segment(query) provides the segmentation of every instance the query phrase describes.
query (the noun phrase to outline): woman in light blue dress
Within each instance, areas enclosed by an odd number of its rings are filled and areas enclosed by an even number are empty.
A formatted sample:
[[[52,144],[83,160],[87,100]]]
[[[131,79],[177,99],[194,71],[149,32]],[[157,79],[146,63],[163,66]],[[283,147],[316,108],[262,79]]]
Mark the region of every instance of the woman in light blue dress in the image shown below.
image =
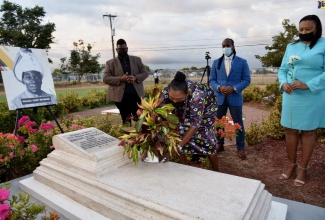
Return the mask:
[[[297,175],[294,181],[294,186],[301,186],[305,185],[307,167],[315,144],[317,128],[325,128],[325,39],[321,38],[322,32],[322,27],[320,19],[315,15],[308,15],[301,19],[299,25],[299,40],[288,45],[282,61],[281,67],[279,68],[278,77],[280,84],[280,88],[283,93],[281,124],[285,129],[286,142],[288,157],[290,164],[289,168],[278,178],[284,180],[291,178],[289,177],[296,171]],[[300,162],[297,161],[298,131],[300,130],[302,134],[301,147],[302,145],[302,152]]]

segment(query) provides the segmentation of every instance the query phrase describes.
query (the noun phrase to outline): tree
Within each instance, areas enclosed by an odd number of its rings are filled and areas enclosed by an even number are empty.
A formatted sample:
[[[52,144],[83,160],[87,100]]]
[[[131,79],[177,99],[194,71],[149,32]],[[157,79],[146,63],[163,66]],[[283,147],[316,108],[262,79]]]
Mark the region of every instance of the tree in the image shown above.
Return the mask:
[[[36,6],[33,8],[27,8],[23,9],[20,5],[5,0],[1,6],[0,10],[3,14],[0,23],[0,44],[4,45],[20,47],[36,48],[45,49],[49,49],[51,44],[54,38],[52,34],[55,30],[55,24],[49,22],[45,24],[41,24],[45,15],[43,7]]]
[[[282,21],[282,25],[284,29],[284,32],[280,32],[279,35],[273,36],[272,39],[273,44],[270,46],[266,46],[265,49],[270,52],[268,52],[263,56],[255,55],[255,57],[261,61],[263,67],[280,67],[286,48],[286,46],[294,40],[298,35],[298,31],[295,25],[296,24],[289,24],[290,20],[289,19],[285,19]]]
[[[198,70],[198,68],[194,66],[193,66],[189,69],[192,70]]]
[[[151,72],[150,67],[147,65],[145,65],[145,68],[148,74],[152,73]]]
[[[80,83],[82,76],[87,73],[98,73],[102,71],[103,70],[103,66],[99,64],[98,60],[101,54],[97,54],[94,56],[91,55],[92,44],[89,44],[85,47],[82,39],[77,42],[73,42],[75,49],[71,50],[70,53],[70,57],[67,61],[67,58],[61,58],[61,63],[60,68],[62,72],[68,72],[73,73],[78,75],[78,82]]]

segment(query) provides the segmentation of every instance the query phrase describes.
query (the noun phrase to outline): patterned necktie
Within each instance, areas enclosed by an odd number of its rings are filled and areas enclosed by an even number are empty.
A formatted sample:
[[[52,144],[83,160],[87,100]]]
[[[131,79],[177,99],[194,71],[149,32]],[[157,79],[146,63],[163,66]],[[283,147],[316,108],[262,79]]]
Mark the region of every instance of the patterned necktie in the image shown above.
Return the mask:
[[[226,65],[225,63],[226,73],[228,77],[230,69],[230,64],[229,57],[226,57]]]

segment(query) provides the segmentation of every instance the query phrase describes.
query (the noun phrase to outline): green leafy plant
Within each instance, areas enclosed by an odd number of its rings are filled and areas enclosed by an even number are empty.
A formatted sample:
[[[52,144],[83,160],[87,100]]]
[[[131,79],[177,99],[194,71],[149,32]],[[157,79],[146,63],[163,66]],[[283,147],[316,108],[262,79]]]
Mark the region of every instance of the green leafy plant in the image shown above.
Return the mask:
[[[140,119],[136,123],[134,129],[120,137],[121,139],[120,145],[125,147],[124,154],[127,154],[130,159],[133,158],[134,163],[137,164],[139,160],[138,153],[139,151],[143,161],[149,153],[149,155],[158,157],[160,162],[165,157],[170,157],[173,151],[178,153],[177,144],[181,141],[177,132],[177,126],[179,122],[178,117],[172,113],[174,107],[170,104],[160,106],[162,99],[160,99],[160,93],[158,89],[154,89],[152,94],[148,94],[148,98],[141,99],[141,104],[137,113]]]
[[[267,99],[263,101],[268,105],[266,106],[274,106],[276,101],[280,95],[281,97],[282,95],[282,93],[279,88],[279,82],[278,82],[271,84],[267,84],[265,88],[264,95]]]
[[[263,99],[263,92],[261,88],[254,85],[249,85],[243,92],[243,98],[244,102],[249,102],[251,101],[261,103]]]
[[[81,99],[77,96],[79,95],[73,92],[68,92],[64,97],[60,98],[60,101],[64,103],[64,105],[65,109],[69,112],[77,112],[80,107],[81,107],[82,103]]]
[[[107,93],[102,92],[95,90],[90,91],[92,92],[87,93],[87,95],[82,98],[82,102],[83,106],[86,106],[90,108],[91,109],[104,105],[106,102],[106,95]]]
[[[10,182],[5,184],[0,184],[0,219],[7,220],[22,220],[20,219],[27,220],[35,220],[38,215],[45,212],[45,204],[38,204],[30,202],[30,195],[26,194],[18,193],[18,196],[13,195],[12,198],[9,198],[10,193],[9,188],[10,190]],[[50,216],[46,216],[46,213],[42,218],[42,220],[59,220],[60,218],[58,214],[54,211],[50,211]]]
[[[274,106],[270,111],[267,119],[262,118],[261,128],[266,137],[273,139],[280,139],[284,138],[285,133],[284,132],[284,127],[280,124],[281,116],[282,100],[282,96],[279,96],[276,101]]]
[[[260,127],[257,123],[251,123],[251,125],[247,127],[247,129],[245,131],[245,138],[248,145],[255,145],[262,142],[264,138],[263,132],[262,131]]]

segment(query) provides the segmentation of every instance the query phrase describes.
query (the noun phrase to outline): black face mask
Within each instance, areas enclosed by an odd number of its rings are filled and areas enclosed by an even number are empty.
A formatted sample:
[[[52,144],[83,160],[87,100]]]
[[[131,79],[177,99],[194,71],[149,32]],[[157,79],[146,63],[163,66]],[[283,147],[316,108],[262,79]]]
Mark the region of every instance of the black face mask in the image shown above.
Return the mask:
[[[180,109],[184,107],[185,105],[185,101],[173,102],[172,100],[171,103],[176,109]]]
[[[125,58],[127,55],[127,51],[126,50],[122,50],[118,52],[118,56],[122,58]]]
[[[312,41],[314,37],[314,33],[312,32],[305,34],[299,34],[299,37],[300,41],[308,41],[306,42]]]

